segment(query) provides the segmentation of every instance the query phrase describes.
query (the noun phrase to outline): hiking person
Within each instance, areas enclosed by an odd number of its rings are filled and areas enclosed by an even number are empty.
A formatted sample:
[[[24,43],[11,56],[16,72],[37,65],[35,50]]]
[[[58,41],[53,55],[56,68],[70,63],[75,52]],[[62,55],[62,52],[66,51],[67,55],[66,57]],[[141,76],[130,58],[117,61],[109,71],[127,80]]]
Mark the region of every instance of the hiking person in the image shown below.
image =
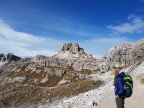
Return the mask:
[[[125,93],[124,84],[124,79],[123,79],[125,75],[124,71],[123,73],[122,71],[120,74],[118,69],[113,69],[112,72],[115,77],[114,78],[115,95],[115,99],[117,108],[124,108],[124,102],[125,98],[124,93]]]

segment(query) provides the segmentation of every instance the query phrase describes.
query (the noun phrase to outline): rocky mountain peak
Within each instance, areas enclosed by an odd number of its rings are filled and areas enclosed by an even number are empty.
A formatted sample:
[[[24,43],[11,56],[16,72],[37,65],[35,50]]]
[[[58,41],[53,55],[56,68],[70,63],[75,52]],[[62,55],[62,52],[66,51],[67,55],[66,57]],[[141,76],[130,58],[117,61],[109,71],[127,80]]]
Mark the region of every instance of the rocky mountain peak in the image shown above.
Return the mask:
[[[88,54],[85,53],[83,48],[80,47],[78,43],[74,42],[75,43],[64,43],[63,47],[61,49],[58,54],[53,57],[60,58],[67,58],[71,59],[78,58],[92,58],[92,55]]]
[[[61,51],[61,52],[64,51],[69,51],[74,54],[77,53],[81,51],[82,52],[84,52],[84,49],[79,47],[79,44],[77,43],[65,43],[62,48]]]
[[[12,54],[13,53],[9,53],[5,54],[1,53],[0,56],[0,60],[1,62],[10,61],[14,61],[12,60],[17,61],[21,59],[21,58]]]

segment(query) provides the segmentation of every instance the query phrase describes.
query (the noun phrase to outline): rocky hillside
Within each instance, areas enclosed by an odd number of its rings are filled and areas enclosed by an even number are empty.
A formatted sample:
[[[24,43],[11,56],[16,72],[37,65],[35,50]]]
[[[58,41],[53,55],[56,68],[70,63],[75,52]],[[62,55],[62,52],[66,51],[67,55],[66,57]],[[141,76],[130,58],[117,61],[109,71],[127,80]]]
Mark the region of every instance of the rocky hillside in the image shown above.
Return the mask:
[[[65,43],[62,48],[57,54],[52,57],[42,56],[44,55],[38,55],[34,57],[30,57],[20,58],[12,54],[0,54],[0,64],[1,62],[0,69],[0,107],[15,107],[28,105],[35,104],[43,104],[65,97],[76,95],[96,88],[105,84],[105,80],[98,77],[109,71],[114,67],[117,67],[121,69],[124,69],[131,66],[135,67],[142,63],[144,59],[144,41],[143,39],[135,43],[125,43],[118,46],[114,46],[107,52],[103,58],[99,59],[93,58],[92,55],[89,55],[84,52],[84,49],[79,46],[78,43]],[[143,83],[143,77],[138,76],[141,80]],[[129,71],[133,69],[134,68],[129,68]]]
[[[27,105],[43,103],[43,104],[49,102],[59,99],[66,96],[70,96],[85,92],[91,89],[97,88],[98,86],[102,84],[102,81],[97,78],[98,79],[94,79],[89,75],[92,74],[92,71],[80,71],[74,70],[72,66],[70,66],[70,61],[62,59],[54,58],[39,55],[32,58],[23,58],[17,61],[18,60],[12,60],[4,64],[0,67],[0,101],[1,99],[0,107],[17,107],[23,105]]]

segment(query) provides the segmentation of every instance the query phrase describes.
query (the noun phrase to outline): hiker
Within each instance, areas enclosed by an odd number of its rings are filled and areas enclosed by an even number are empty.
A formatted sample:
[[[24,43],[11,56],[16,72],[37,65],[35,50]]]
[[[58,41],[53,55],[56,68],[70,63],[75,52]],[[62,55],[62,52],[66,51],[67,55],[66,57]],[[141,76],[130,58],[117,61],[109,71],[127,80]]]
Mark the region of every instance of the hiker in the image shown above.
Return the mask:
[[[125,93],[124,86],[124,79],[123,79],[125,75],[124,71],[123,73],[122,71],[120,74],[118,69],[113,69],[112,72],[115,77],[114,78],[115,93],[115,99],[117,108],[124,108],[124,102],[125,98],[124,93]]]

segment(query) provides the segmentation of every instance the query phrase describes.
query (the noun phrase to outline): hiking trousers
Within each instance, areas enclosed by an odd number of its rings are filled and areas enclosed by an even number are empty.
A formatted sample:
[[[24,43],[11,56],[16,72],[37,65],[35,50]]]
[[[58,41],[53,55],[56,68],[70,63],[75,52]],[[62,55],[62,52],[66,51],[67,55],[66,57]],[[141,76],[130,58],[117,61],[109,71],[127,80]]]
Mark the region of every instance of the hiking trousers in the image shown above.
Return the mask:
[[[115,98],[117,108],[124,108],[124,99],[119,97],[116,99]]]

